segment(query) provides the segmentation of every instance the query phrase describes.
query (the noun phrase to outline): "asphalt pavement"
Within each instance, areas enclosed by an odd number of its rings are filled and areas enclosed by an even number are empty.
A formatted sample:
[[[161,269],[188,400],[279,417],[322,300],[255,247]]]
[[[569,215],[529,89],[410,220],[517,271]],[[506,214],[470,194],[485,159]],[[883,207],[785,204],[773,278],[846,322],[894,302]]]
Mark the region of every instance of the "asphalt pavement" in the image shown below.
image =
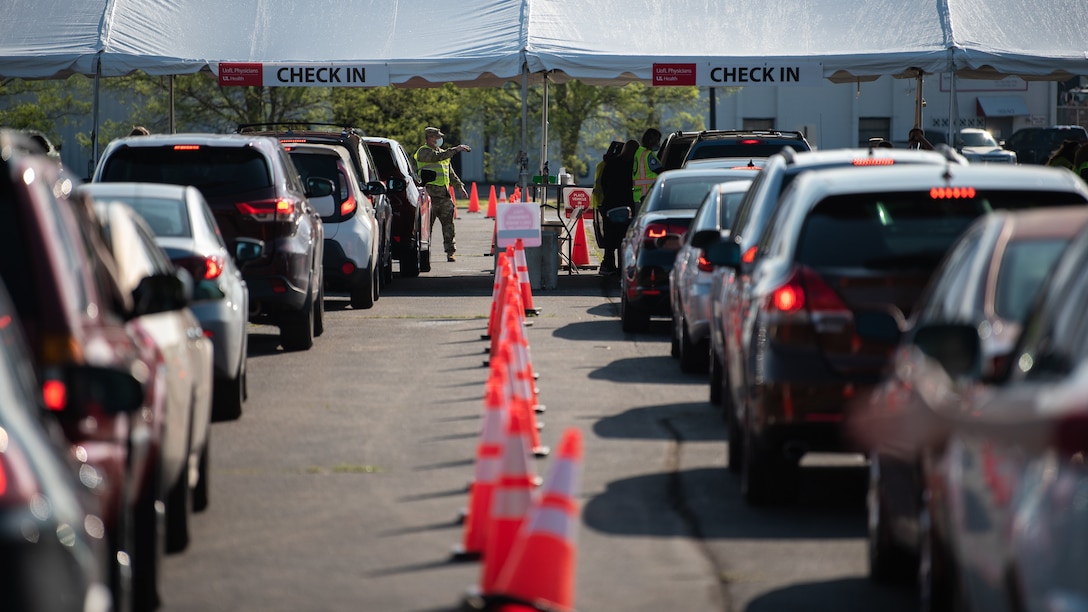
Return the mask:
[[[210,508],[192,518],[192,543],[186,552],[166,558],[163,570],[163,610],[345,610],[418,611],[457,610],[466,592],[479,582],[481,562],[453,562],[451,551],[464,537],[458,515],[468,502],[488,373],[484,339],[494,280],[490,243],[495,221],[460,210],[457,262],[435,257],[432,270],[414,279],[396,277],[372,309],[353,311],[346,295],[327,295],[325,331],[309,352],[285,353],[279,348],[275,327],[252,326],[249,355],[249,397],[240,420],[213,424]],[[908,587],[874,587],[865,576],[864,470],[855,465],[814,467],[796,506],[763,510],[748,508],[739,497],[739,480],[726,470],[726,431],[718,412],[709,404],[706,377],[683,374],[669,354],[669,322],[656,319],[646,333],[624,334],[619,323],[619,278],[599,276],[595,270],[559,271],[557,287],[532,293],[539,316],[529,318],[526,333],[542,405],[540,441],[555,449],[565,428],[578,428],[584,439],[575,570],[575,604],[578,610],[908,610],[917,607]],[[539,475],[547,473],[552,456],[533,460]],[[592,266],[598,253],[590,235]]]

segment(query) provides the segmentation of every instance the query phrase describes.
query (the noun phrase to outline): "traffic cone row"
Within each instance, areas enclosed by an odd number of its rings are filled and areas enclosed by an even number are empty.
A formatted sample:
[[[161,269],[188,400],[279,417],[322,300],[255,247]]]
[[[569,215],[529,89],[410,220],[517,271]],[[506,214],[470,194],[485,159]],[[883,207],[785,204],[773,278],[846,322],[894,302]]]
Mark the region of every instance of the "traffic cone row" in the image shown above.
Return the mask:
[[[489,340],[489,372],[484,395],[484,411],[461,541],[454,549],[454,559],[482,559],[478,583],[464,599],[462,609],[509,611],[544,611],[567,612],[573,611],[577,530],[579,526],[578,490],[582,455],[581,433],[572,427],[563,432],[556,461],[544,480],[536,476],[532,458],[548,456],[550,450],[541,443],[539,432],[543,425],[537,422],[535,412],[542,411],[526,333],[532,298],[527,276],[523,242],[519,240],[498,253],[487,330],[480,338]]]
[[[518,238],[515,243],[515,263],[525,316],[534,316],[540,314],[540,309],[534,307],[532,297],[531,285],[528,273],[527,261],[524,251],[524,244],[522,239]]]

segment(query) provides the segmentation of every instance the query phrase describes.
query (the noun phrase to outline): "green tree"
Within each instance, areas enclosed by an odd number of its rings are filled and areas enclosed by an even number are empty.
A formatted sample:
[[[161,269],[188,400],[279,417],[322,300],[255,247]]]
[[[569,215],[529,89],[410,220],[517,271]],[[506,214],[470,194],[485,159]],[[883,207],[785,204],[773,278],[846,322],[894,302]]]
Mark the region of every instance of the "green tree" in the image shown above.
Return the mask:
[[[40,131],[54,142],[59,142],[60,134],[58,128],[76,124],[92,112],[92,87],[89,80],[81,76],[74,76],[64,80],[27,81],[19,79],[0,80],[0,100],[6,101],[0,105],[0,125],[17,129],[31,129]]]

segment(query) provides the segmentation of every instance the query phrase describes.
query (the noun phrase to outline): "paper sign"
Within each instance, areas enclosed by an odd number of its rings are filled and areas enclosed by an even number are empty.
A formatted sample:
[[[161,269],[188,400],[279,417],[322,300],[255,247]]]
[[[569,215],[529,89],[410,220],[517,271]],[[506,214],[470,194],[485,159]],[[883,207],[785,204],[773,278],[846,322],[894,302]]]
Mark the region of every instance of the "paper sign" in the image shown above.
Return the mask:
[[[514,245],[519,238],[523,240],[523,247],[536,247],[541,246],[540,207],[532,203],[496,203],[496,246],[504,248],[507,246]]]

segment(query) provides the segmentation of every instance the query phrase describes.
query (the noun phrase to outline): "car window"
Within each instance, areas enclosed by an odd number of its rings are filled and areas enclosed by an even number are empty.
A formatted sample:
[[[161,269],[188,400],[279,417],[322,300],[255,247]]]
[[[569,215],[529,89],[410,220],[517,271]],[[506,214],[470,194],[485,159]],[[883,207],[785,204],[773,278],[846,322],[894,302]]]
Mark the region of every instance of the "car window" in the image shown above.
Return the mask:
[[[654,199],[655,205],[650,210],[697,209],[712,187],[721,181],[721,177],[710,177],[684,178],[673,178],[664,182],[658,197]]]
[[[400,173],[394,160],[391,149],[384,147],[374,147],[372,150],[373,155],[380,177],[385,180],[392,178],[398,178]]]
[[[719,209],[719,227],[724,228],[729,227],[745,195],[745,192],[728,192],[722,195],[721,205]]]
[[[923,321],[947,321],[959,319],[965,295],[975,296],[974,302],[978,303],[979,292],[974,284],[984,280],[977,270],[979,266],[985,265],[985,255],[980,247],[983,241],[984,227],[975,226],[964,233],[945,257],[943,262],[933,276],[933,283],[919,303],[923,306],[923,310],[919,311],[919,319]],[[972,306],[972,313],[982,309]]]
[[[995,311],[1002,317],[1009,320],[1020,321],[1025,317],[1038,290],[1067,244],[1066,240],[1055,238],[1050,239],[1022,240],[1012,242],[1007,245],[1001,261],[995,289]]]
[[[109,196],[104,199],[111,201],[121,201],[128,205],[141,216],[156,236],[173,237],[191,237],[192,233],[187,210],[183,202],[177,199],[142,197],[119,197]]]
[[[199,209],[199,215],[205,222],[207,231],[211,234],[214,240],[225,249],[227,248],[218,224],[215,220],[209,208],[205,205],[202,205],[198,207]]]
[[[323,178],[334,181],[335,193],[339,195],[338,204],[345,200],[349,187],[346,183],[345,178],[339,171],[338,162],[340,158],[338,156],[316,153],[293,151],[289,154],[303,181],[313,177]]]
[[[267,188],[273,185],[271,171],[266,159],[260,152],[248,147],[214,147],[193,145],[197,148],[178,150],[172,146],[162,147],[119,147],[106,159],[101,178],[101,182],[117,182],[122,181],[193,185],[202,191],[206,197],[210,197]]]
[[[781,151],[784,147],[790,146],[798,150],[808,149],[802,143],[791,141],[769,143],[745,144],[734,141],[724,142],[703,141],[693,145],[687,159],[692,160],[725,157],[767,157]]]
[[[900,269],[932,269],[936,267],[949,247],[977,217],[987,211],[983,203],[971,200],[931,199],[928,195],[911,192],[837,195],[829,197],[817,204],[807,216],[795,250],[795,261],[817,269],[839,267],[862,267],[875,270]]]

